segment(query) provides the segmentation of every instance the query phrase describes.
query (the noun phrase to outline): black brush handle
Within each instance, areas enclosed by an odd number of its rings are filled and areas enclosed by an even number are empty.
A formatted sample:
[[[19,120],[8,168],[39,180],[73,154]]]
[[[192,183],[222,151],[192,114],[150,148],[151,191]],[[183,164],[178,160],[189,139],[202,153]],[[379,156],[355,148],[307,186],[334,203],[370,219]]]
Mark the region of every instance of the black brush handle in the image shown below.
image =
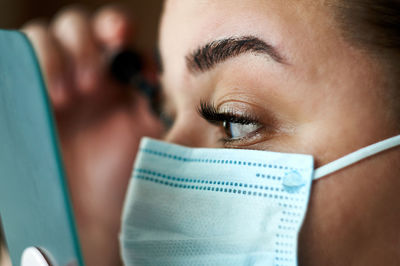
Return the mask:
[[[122,50],[114,55],[111,60],[110,69],[111,73],[115,79],[122,83],[127,85],[131,83],[133,77],[140,75],[143,69],[143,60],[139,54],[132,50]]]
[[[152,84],[144,78],[143,72],[144,68],[144,62],[142,57],[136,52],[132,50],[126,49],[116,53],[111,59],[110,68],[111,75],[118,81],[122,84],[130,86],[135,89],[137,89],[147,97],[153,110],[159,109],[158,108],[159,87]]]
[[[158,88],[146,80],[143,75],[144,63],[142,58],[136,51],[126,49],[119,52],[115,54],[112,58],[110,66],[110,70],[113,77],[122,84],[129,85],[138,89],[148,97],[151,99],[157,94]]]

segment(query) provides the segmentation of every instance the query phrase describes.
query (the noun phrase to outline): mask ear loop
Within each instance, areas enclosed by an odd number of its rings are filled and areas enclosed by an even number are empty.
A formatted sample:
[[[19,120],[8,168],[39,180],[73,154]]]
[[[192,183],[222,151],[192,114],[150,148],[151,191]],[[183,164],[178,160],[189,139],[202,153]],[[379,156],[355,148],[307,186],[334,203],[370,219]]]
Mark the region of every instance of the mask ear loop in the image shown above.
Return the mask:
[[[400,146],[400,135],[393,137],[379,142],[363,148],[358,150],[343,157],[320,167],[314,171],[314,180],[316,180],[326,176],[332,173],[347,167],[360,161],[377,154],[395,147]]]

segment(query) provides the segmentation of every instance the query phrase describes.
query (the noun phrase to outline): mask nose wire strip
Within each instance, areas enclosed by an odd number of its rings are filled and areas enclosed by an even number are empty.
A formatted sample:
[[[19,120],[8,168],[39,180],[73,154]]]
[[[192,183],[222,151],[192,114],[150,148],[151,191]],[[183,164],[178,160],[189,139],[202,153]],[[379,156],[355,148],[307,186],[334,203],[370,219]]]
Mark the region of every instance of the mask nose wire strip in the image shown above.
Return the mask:
[[[340,170],[360,161],[367,158],[400,145],[400,135],[393,137],[371,145],[356,151],[345,156],[339,159],[322,166],[315,170],[314,175],[314,180],[321,178],[339,170]]]

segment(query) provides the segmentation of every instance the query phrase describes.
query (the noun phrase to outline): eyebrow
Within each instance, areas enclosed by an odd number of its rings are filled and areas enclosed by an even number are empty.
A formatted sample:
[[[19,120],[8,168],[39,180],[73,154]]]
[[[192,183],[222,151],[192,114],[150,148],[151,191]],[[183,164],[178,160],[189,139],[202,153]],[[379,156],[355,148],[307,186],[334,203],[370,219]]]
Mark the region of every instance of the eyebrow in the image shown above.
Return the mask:
[[[264,54],[268,56],[275,61],[283,64],[285,61],[283,57],[279,53],[275,47],[256,37],[252,36],[244,36],[240,37],[232,37],[213,41],[197,49],[186,56],[186,64],[189,71],[193,74],[210,70],[218,64],[227,60],[245,53]]]

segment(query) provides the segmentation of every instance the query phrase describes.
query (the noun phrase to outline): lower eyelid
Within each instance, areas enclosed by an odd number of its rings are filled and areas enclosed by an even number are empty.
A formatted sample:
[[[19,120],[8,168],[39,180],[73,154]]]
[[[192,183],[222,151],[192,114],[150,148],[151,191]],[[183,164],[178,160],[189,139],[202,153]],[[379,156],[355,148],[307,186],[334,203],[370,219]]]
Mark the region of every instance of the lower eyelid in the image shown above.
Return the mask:
[[[243,125],[236,123],[232,123],[231,127],[231,135],[243,135],[244,138],[247,135],[251,134],[256,131],[260,129],[263,126],[259,124],[247,124]],[[243,127],[243,129],[241,131],[240,129],[234,130],[234,125],[235,125],[238,127]],[[241,137],[231,137],[234,139],[239,139],[243,137]],[[237,134],[233,134],[233,133],[235,130]]]
[[[246,137],[234,139],[230,138],[227,138],[223,139],[224,144],[226,148],[245,148],[249,146],[257,145],[258,144],[272,139],[277,132],[277,130],[267,126],[261,125],[259,129],[250,134]]]

